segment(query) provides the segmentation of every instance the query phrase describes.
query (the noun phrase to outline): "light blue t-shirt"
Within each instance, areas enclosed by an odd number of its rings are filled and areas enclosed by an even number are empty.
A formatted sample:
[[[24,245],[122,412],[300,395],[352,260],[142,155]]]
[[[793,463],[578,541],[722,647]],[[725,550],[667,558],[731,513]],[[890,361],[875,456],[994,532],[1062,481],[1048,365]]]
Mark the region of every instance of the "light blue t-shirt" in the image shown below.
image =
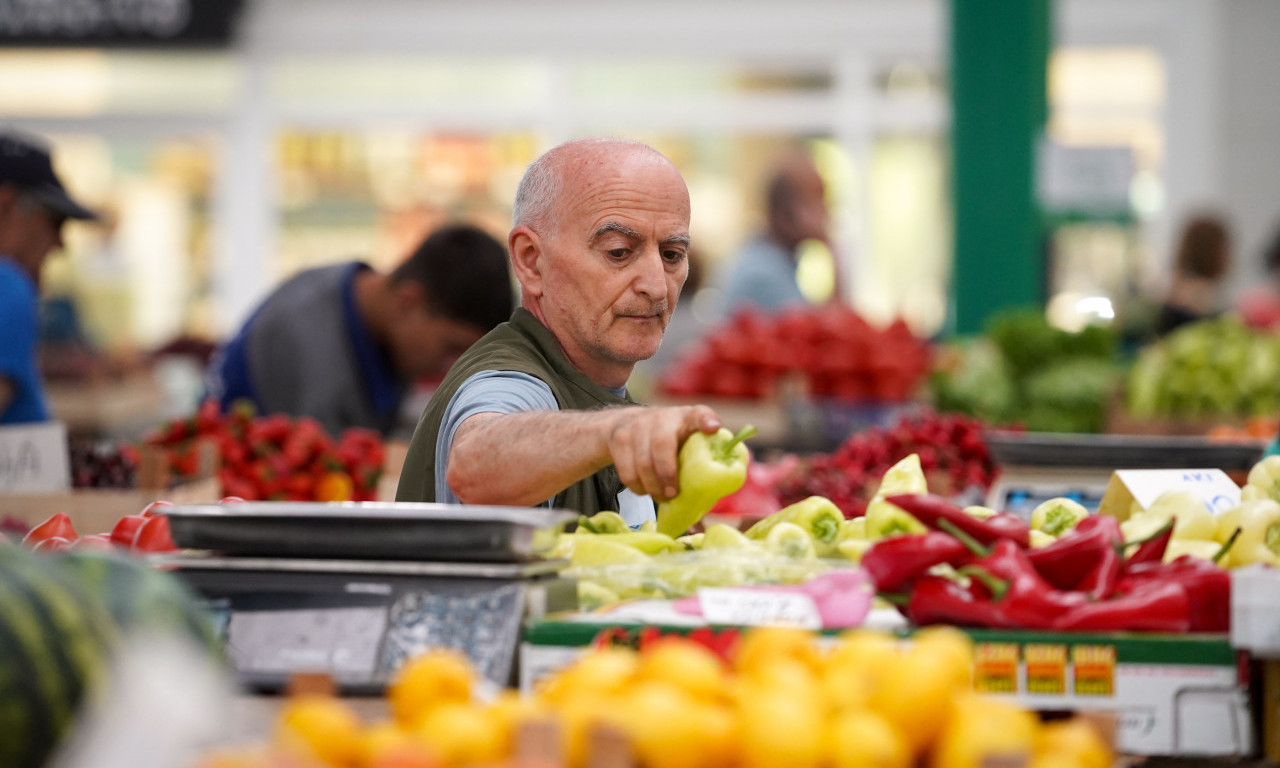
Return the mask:
[[[559,406],[550,387],[538,378],[521,372],[490,370],[477,373],[468,378],[454,394],[445,410],[437,438],[435,462],[436,500],[441,503],[461,503],[446,482],[448,457],[457,428],[466,419],[479,413],[500,413],[505,414],[533,411],[559,411]],[[620,514],[631,528],[636,529],[646,522],[655,519],[655,509],[651,497],[638,495],[625,488],[618,496]],[[551,506],[552,500],[548,499],[542,506]]]
[[[50,419],[36,358],[36,344],[39,332],[39,309],[37,288],[31,277],[9,257],[0,256],[0,330],[0,376],[10,380],[14,389],[14,396],[9,405],[0,415],[0,424],[11,424],[45,422]]]
[[[769,313],[790,306],[804,306],[808,303],[800,289],[796,277],[796,261],[782,247],[761,235],[747,242],[734,260],[730,262],[728,277],[722,287],[721,316],[731,316],[737,309],[749,304]]]

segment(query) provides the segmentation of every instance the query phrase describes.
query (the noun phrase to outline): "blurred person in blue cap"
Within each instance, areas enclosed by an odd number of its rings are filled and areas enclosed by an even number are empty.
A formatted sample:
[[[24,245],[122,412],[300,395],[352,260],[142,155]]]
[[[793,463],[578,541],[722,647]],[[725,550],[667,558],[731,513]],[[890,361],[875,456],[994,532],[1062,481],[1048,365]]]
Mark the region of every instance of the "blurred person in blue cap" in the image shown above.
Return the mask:
[[[396,428],[400,409],[414,381],[443,375],[460,355],[489,330],[509,318],[514,308],[514,291],[505,246],[486,232],[469,224],[451,224],[432,232],[398,267],[385,274],[358,260],[305,270],[281,284],[260,305],[231,340],[216,351],[206,373],[207,392],[227,410],[240,400],[252,403],[260,414],[278,413],[313,417],[333,436],[355,426],[389,434]]]
[[[63,245],[61,230],[66,219],[97,220],[95,214],[72,199],[54,171],[49,148],[36,138],[4,130],[0,135],[0,329],[0,425],[42,422],[50,419],[37,363],[36,345],[39,334],[39,290],[41,273],[48,254]]]

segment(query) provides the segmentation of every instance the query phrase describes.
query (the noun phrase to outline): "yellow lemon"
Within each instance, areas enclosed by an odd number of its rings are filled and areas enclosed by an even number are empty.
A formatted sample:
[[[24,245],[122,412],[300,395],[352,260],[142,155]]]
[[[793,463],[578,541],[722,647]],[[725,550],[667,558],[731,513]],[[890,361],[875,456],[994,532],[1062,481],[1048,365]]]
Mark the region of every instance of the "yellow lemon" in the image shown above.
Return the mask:
[[[957,628],[945,625],[931,625],[915,631],[911,636],[911,641],[915,646],[935,650],[947,659],[951,667],[953,680],[959,688],[967,689],[972,686],[974,650],[974,644],[972,638]]]
[[[684,690],[666,681],[644,681],[639,683],[624,697],[621,711],[626,713],[626,718],[620,721],[630,736],[641,764],[666,768],[700,768],[708,763],[711,752],[707,729],[711,706],[700,702]]]
[[[276,742],[288,751],[309,754],[330,766],[345,766],[354,763],[360,756],[362,741],[361,725],[358,717],[349,706],[337,698],[321,695],[290,697],[282,706],[276,725]]]
[[[415,724],[433,707],[446,703],[461,703],[470,701],[475,674],[469,660],[459,652],[447,649],[434,649],[411,659],[401,666],[388,689],[388,697],[391,710],[398,722],[407,726]]]
[[[912,751],[907,742],[894,726],[878,714],[868,711],[848,711],[838,716],[832,726],[832,761],[835,768],[909,768],[912,764]]]
[[[870,676],[862,670],[850,666],[832,667],[832,668],[818,679],[823,698],[829,710],[834,713],[865,709],[869,704],[873,688]]]
[[[1011,703],[982,697],[969,693],[957,697],[954,703],[954,712],[938,736],[932,752],[932,768],[981,768],[989,758],[998,757],[1014,760],[1030,759],[1036,740],[1039,723],[1035,715]]]
[[[1048,723],[1040,727],[1036,745],[1036,754],[1037,760],[1041,755],[1067,757],[1079,768],[1109,768],[1114,760],[1114,755],[1097,730],[1082,718],[1074,717],[1070,719]]]
[[[428,749],[437,755],[446,766],[459,766],[499,760],[506,756],[503,751],[504,742],[498,723],[487,716],[486,711],[480,706],[468,703],[446,702],[431,708],[413,729],[413,735]]]
[[[610,694],[621,690],[633,680],[639,667],[639,658],[635,651],[619,647],[606,647],[593,650],[576,660],[569,666],[545,681],[538,687],[537,699],[553,704],[583,692],[591,693]]]
[[[750,673],[783,660],[797,661],[816,671],[820,666],[820,656],[813,632],[792,627],[759,627],[744,633],[738,645],[734,660],[734,667],[741,672]]]
[[[739,703],[739,733],[740,765],[744,768],[775,768],[780,765],[792,768],[813,768],[822,764],[826,747],[826,721],[822,706],[817,699],[784,696],[758,695],[742,697]]]
[[[703,700],[713,700],[723,698],[726,693],[726,673],[721,659],[703,645],[687,639],[674,637],[664,639],[646,648],[641,656],[637,677],[642,680],[666,681]]]
[[[888,719],[908,740],[914,754],[921,754],[942,729],[950,715],[952,700],[956,693],[953,659],[950,654],[933,647],[916,645],[910,648],[898,663],[884,669],[871,695],[871,709]]]
[[[883,631],[863,629],[857,629],[841,633],[827,653],[824,662],[824,669],[846,671],[866,678],[869,684],[874,684],[882,671],[901,662],[902,653],[900,641],[895,636]]]

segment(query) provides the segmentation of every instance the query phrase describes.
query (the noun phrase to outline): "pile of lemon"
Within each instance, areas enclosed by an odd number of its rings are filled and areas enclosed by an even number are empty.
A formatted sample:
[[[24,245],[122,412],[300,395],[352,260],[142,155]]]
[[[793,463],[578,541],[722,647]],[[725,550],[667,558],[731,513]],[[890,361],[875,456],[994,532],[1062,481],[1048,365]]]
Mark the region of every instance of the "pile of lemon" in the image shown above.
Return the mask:
[[[270,749],[209,757],[202,768],[243,768],[337,766],[352,768],[451,768],[455,766],[531,765],[518,741],[536,724],[552,735],[554,756],[537,764],[573,768],[588,765],[603,733],[616,734],[628,753],[622,763],[654,768],[980,768],[991,759],[1032,768],[1111,768],[1115,757],[1096,729],[1079,718],[1042,724],[1035,714],[1006,702],[978,696],[972,690],[972,644],[966,635],[949,627],[922,629],[906,644],[887,634],[857,629],[821,645],[811,632],[767,627],[744,634],[729,664],[703,646],[680,637],[664,638],[639,652],[613,647],[593,650],[542,683],[531,697],[506,691],[490,702],[476,701],[473,672],[463,657],[448,651],[433,651],[406,663],[388,691],[389,719],[366,727],[340,699],[321,696],[292,698],[282,708]]]

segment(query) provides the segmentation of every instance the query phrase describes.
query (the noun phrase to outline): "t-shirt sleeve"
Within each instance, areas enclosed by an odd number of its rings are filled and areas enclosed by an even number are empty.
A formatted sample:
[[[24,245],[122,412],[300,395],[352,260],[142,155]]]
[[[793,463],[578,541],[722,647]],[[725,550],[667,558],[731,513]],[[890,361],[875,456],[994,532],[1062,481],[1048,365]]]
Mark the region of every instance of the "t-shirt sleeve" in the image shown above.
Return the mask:
[[[30,369],[34,356],[34,346],[37,333],[37,318],[33,315],[30,297],[15,280],[7,280],[5,275],[0,274],[0,328],[4,329],[0,343],[0,375],[19,380]]]
[[[443,503],[460,503],[446,481],[448,458],[454,436],[459,425],[468,418],[479,413],[498,413],[505,414],[533,411],[559,411],[559,406],[550,387],[538,378],[524,373],[512,371],[482,371],[469,377],[454,394],[446,408],[437,437],[435,465],[436,489],[436,501]]]

